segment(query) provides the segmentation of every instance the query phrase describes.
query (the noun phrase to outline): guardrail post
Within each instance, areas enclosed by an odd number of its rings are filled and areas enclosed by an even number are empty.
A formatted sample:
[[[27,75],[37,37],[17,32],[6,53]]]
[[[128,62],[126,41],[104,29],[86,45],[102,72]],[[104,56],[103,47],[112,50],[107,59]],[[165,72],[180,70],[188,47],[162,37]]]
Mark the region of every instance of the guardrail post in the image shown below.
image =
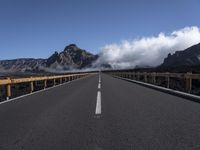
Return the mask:
[[[31,94],[34,90],[34,86],[33,81],[30,81],[30,92]],[[30,77],[31,79],[33,78],[31,77]]]
[[[122,73],[120,71],[119,76],[122,77],[123,77]]]
[[[53,82],[53,86],[57,85],[56,84],[56,79],[54,77]]]
[[[135,72],[133,72],[132,75],[132,79],[135,80]]]
[[[60,84],[62,84],[62,78],[60,78]]]
[[[47,80],[44,80],[44,90],[47,86]]]
[[[164,73],[166,74],[166,87],[169,88],[170,86],[170,81],[169,72]]]
[[[121,77],[125,78],[124,77],[124,73],[122,72],[121,72]]]
[[[156,73],[154,72],[150,75],[152,75],[152,83],[155,84],[156,82]]]
[[[6,87],[6,92],[7,96],[6,99],[8,100],[11,96],[11,84],[7,84]],[[9,80],[10,80],[10,78],[6,78]]]
[[[31,94],[34,90],[34,86],[33,81],[30,82],[30,86],[31,90],[30,88],[30,92]]]
[[[192,78],[191,77],[192,73],[191,72],[187,72],[186,77],[185,75],[186,79],[186,91],[189,93],[191,93],[192,87]]]
[[[125,72],[125,78],[128,78],[128,72]]]
[[[133,79],[133,72],[130,72],[130,79]]]
[[[137,79],[139,82],[140,79],[140,75],[138,71],[137,73]]]
[[[131,72],[129,72],[128,75],[129,77],[127,78],[131,79]]]

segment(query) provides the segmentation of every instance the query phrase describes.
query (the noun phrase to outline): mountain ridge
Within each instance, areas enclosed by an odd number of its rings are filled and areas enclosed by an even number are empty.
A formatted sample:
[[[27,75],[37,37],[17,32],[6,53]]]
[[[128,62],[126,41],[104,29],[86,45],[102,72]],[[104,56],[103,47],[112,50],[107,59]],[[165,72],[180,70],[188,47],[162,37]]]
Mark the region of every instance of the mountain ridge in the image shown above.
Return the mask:
[[[168,67],[185,66],[195,66],[200,65],[200,43],[197,44],[192,46],[185,49],[186,50],[177,51],[173,54],[170,54],[170,52],[166,58],[165,58],[163,62],[160,66],[163,67]]]
[[[102,64],[97,61],[99,57],[99,55],[95,55],[91,53],[86,50],[80,48],[75,44],[71,44],[67,46],[66,46],[63,51],[59,52],[55,51],[51,56],[45,59],[41,58],[36,59],[34,58],[22,58],[10,60],[0,60],[0,73],[8,72],[9,73],[15,72],[15,73],[19,72],[24,73],[28,72],[32,73],[32,72],[36,73],[41,72],[57,72],[75,70],[84,69],[88,68],[92,69],[101,67],[102,68],[107,68],[112,69],[111,65],[109,63],[103,64]],[[169,53],[167,57],[164,59],[162,64],[157,67],[151,68],[153,67],[148,67],[149,69],[147,70],[164,71],[174,71],[174,69],[178,67],[180,71],[181,70],[186,70],[184,71],[190,70],[189,68],[193,67],[195,71],[199,69],[200,63],[200,43],[195,45],[194,45],[185,49],[186,50],[177,51],[173,54]],[[135,69],[139,69],[143,67],[141,67],[137,68],[136,66]]]
[[[23,58],[8,60],[0,60],[0,72],[38,72],[45,71],[43,72],[56,71],[54,72],[59,71],[74,69],[81,69],[86,68],[92,66],[92,63],[98,59],[98,55],[95,55],[85,50],[81,49],[74,44],[69,44],[71,45],[66,46],[63,51],[59,52],[56,51],[56,52],[49,57],[45,59],[39,58]]]

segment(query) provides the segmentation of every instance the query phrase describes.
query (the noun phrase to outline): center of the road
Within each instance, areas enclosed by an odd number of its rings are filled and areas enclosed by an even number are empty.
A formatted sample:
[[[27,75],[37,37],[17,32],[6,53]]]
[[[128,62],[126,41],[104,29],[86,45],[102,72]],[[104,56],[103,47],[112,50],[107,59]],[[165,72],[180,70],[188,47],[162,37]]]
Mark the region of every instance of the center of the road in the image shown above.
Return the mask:
[[[97,96],[96,107],[95,114],[98,115],[102,114],[101,113],[101,78],[99,73],[99,77],[98,88]]]
[[[95,114],[98,115],[102,114],[101,113],[101,92],[99,91],[97,92],[97,96],[96,109]]]
[[[101,87],[101,83],[98,83],[98,88],[100,91]]]

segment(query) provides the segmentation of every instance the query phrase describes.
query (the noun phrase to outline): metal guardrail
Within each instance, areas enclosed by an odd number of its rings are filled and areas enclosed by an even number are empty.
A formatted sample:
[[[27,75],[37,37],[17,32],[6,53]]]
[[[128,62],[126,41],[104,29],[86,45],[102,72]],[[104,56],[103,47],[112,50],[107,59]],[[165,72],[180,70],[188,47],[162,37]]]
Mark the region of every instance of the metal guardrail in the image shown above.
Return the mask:
[[[47,76],[35,77],[18,78],[9,78],[9,77],[5,79],[0,79],[0,86],[5,85],[6,89],[6,96],[8,100],[11,96],[12,95],[11,86],[15,84],[26,83],[30,83],[30,93],[34,92],[34,82],[41,81],[43,81],[43,84],[44,88],[43,86],[44,90],[47,86],[47,82],[48,80],[52,80],[53,82],[53,86],[57,85],[56,84],[56,80],[59,80],[60,84],[64,83],[65,82],[77,79],[83,77],[93,74],[95,73],[77,73],[79,74],[62,75]]]
[[[164,77],[166,81],[166,87],[169,88],[170,84],[170,78],[176,78],[185,80],[186,85],[185,83],[186,92],[190,93],[192,89],[192,80],[196,79],[200,79],[200,74],[192,74],[191,72],[183,73],[168,73],[170,72],[163,73],[159,73],[153,72],[149,73],[145,72],[112,72],[110,73],[114,76],[117,76],[125,78],[128,78],[136,80],[140,80],[141,76],[144,80],[144,82],[149,82],[147,81],[151,80],[151,83],[155,84],[156,82],[156,78],[159,77]]]

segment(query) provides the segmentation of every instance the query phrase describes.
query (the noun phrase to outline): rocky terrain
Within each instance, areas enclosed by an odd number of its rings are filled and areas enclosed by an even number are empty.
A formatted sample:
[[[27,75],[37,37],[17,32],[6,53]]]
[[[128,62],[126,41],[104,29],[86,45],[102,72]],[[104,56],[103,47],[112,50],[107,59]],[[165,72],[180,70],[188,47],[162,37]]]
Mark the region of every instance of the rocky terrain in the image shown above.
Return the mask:
[[[22,58],[20,59],[8,60],[4,60],[0,61],[0,70],[1,74],[5,73],[20,72],[25,72],[34,71],[39,70],[37,69],[41,66],[45,66],[45,64],[46,60],[44,59],[40,59],[26,58]]]
[[[59,68],[68,69],[75,68],[80,69],[88,67],[91,67],[92,63],[93,62],[98,59],[98,55],[94,55],[90,53],[85,50],[83,50],[79,48],[74,44],[72,44],[68,46],[60,53],[56,52],[51,56],[48,58],[46,63],[47,67],[54,68]]]
[[[98,58],[98,55],[94,55],[90,53],[85,50],[81,49],[74,44],[69,44],[71,45],[66,46],[63,52],[56,52],[48,58],[46,59],[39,59],[25,58],[10,60],[1,60],[0,63],[0,72],[1,74],[8,73],[25,73],[29,72],[30,73],[49,72],[53,72],[74,69],[81,69],[89,67],[91,67],[92,63]]]
[[[4,74],[15,73],[15,74],[20,73],[26,74],[27,73],[48,73],[66,71],[77,69],[96,68],[100,67],[104,68],[113,68],[108,64],[95,63],[99,56],[88,52],[85,50],[78,47],[74,44],[70,44],[64,48],[64,50],[60,52],[56,52],[46,59],[34,59],[30,58],[30,59],[26,58],[22,59],[6,60],[0,60],[0,76]],[[168,54],[168,55],[160,66],[152,68],[150,67],[136,67],[130,70],[140,71],[151,72],[188,72],[188,71],[196,73],[200,73],[200,43],[190,47],[186,49],[181,51],[177,51],[173,54]]]
[[[169,67],[186,66],[195,66],[200,65],[200,43],[198,44],[181,51],[177,51],[173,54],[168,54],[168,55],[164,60],[163,64],[160,66],[165,67]]]

